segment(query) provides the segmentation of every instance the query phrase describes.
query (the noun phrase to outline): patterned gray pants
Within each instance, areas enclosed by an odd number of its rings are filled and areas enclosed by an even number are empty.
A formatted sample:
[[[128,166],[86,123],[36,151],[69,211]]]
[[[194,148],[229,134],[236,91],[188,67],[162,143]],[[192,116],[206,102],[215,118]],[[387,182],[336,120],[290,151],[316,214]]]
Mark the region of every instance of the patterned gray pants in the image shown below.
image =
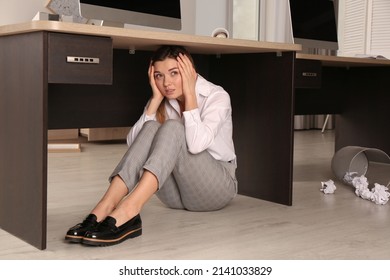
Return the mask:
[[[146,122],[138,135],[115,169],[110,177],[110,182],[114,176],[119,175],[128,187],[130,192],[134,189],[144,170],[148,170],[156,176],[159,186],[157,197],[168,207],[193,211],[211,211],[220,209],[227,205],[235,196],[237,192],[237,181],[235,175],[236,164],[215,160],[207,151],[196,154],[189,153],[186,145],[184,125],[177,120],[168,120],[162,124],[154,121]]]

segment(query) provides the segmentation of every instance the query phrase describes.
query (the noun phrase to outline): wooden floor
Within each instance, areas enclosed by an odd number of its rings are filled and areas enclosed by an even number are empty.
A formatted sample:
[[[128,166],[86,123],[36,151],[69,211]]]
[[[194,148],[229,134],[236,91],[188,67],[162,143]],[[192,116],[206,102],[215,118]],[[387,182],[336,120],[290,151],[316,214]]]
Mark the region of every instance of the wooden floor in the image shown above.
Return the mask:
[[[205,213],[196,213],[166,208],[154,197],[142,212],[143,224],[143,235],[115,246],[98,248],[66,243],[63,239],[67,229],[85,217],[106,189],[108,176],[127,148],[125,144],[83,144],[81,153],[49,154],[48,221],[48,244],[46,250],[40,251],[0,229],[0,259],[137,259],[141,260],[154,259],[269,259],[277,260],[292,259],[300,260],[305,259],[321,260],[326,259],[390,259],[390,204],[380,206],[357,197],[352,186],[336,182],[337,189],[334,195],[324,195],[320,190],[321,182],[334,178],[330,168],[330,164],[334,147],[334,135],[332,131],[300,131],[295,133],[293,206],[289,207],[243,196],[237,196],[230,205],[221,211]]]

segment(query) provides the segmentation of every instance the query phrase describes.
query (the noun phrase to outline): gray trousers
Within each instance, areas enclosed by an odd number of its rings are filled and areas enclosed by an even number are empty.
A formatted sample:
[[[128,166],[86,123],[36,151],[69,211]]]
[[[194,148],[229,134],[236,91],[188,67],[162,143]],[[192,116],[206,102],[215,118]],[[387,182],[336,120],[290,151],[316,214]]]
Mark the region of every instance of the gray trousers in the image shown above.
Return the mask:
[[[193,211],[211,211],[220,209],[227,205],[235,196],[237,192],[237,181],[235,175],[236,164],[224,162],[215,159],[206,151],[196,154],[189,153],[186,145],[184,124],[175,120],[168,120],[162,124],[154,121],[149,121],[145,123],[135,140],[129,148],[110,177],[110,182],[114,176],[119,175],[131,192],[136,186],[144,170],[148,170],[156,176],[159,186],[156,196],[168,207]]]

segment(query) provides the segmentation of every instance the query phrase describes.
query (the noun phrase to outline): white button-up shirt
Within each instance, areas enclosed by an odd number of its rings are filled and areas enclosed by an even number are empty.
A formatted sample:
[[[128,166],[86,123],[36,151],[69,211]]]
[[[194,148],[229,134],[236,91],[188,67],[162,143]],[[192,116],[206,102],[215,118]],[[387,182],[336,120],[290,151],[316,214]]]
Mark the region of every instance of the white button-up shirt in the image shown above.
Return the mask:
[[[165,101],[166,115],[167,119],[173,119],[182,121],[185,127],[185,131],[187,146],[190,153],[196,154],[206,150],[217,160],[229,162],[230,161],[235,162],[236,158],[232,136],[233,131],[232,118],[232,109],[229,95],[222,87],[215,85],[198,75],[195,88],[198,106],[198,108],[188,111],[184,111],[181,117],[179,102],[175,99]],[[150,115],[146,115],[146,106],[144,113],[131,129],[127,137],[127,142],[129,146],[131,145],[146,121],[152,120],[156,120],[156,114]]]

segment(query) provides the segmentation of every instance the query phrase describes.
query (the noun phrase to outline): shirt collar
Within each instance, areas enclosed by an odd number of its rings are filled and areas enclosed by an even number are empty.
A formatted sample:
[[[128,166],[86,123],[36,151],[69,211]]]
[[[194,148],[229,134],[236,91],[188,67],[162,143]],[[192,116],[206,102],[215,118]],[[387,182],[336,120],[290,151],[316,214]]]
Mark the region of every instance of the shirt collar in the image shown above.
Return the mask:
[[[195,89],[197,96],[201,95],[205,97],[209,96],[209,95],[211,91],[210,87],[210,83],[204,78],[200,75],[198,73],[197,83],[196,81]]]

